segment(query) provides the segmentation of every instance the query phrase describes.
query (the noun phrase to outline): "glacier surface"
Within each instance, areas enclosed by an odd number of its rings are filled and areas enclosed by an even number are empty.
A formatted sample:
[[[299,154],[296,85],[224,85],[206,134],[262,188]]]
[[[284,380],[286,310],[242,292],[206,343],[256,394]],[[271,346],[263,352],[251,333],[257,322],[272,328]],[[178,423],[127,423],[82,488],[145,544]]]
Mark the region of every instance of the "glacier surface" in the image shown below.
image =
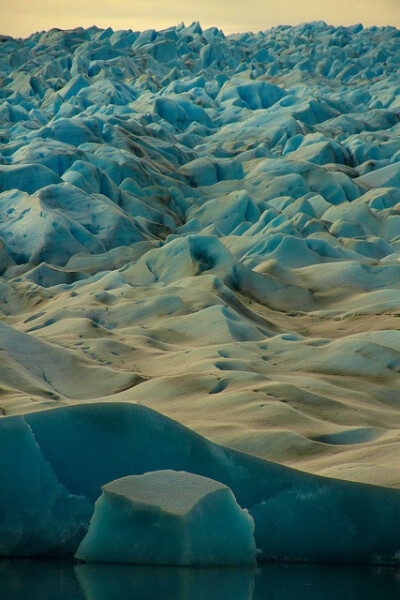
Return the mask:
[[[198,23],[142,32],[93,28],[39,32],[22,40],[0,35],[0,418],[2,458],[2,555],[73,554],[85,533],[102,485],[121,477],[162,469],[188,470],[227,484],[256,521],[256,541],[263,558],[294,558],[299,560],[394,561],[399,539],[397,490],[400,486],[400,330],[400,33],[395,27],[335,27],[320,22],[227,36],[217,28],[203,29]],[[179,455],[181,433],[168,451],[161,443],[154,448],[174,458],[157,457],[145,440],[136,463],[122,457],[130,427],[116,413],[144,408],[121,409],[120,402],[146,405],[204,435],[239,469]],[[121,433],[102,448],[94,432],[73,447],[71,438],[81,426],[74,405],[84,402],[81,415],[101,416],[101,402]],[[310,473],[385,487],[365,487],[302,475],[260,459],[267,459]],[[260,457],[247,459],[222,445]],[[245,491],[242,476],[256,489]],[[139,424],[130,426],[142,440]],[[101,475],[94,457],[103,460]],[[108,418],[100,417],[99,432]]]

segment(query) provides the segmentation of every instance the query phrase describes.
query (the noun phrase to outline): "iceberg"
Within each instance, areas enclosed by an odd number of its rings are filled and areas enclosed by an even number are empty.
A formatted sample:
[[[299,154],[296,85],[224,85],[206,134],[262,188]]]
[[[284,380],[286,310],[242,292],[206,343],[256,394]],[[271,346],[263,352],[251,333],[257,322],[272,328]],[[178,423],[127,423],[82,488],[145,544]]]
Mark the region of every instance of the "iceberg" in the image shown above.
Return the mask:
[[[255,564],[254,522],[247,511],[240,509],[230,489],[216,481],[190,473],[164,470],[118,479],[103,486],[100,498],[96,501],[94,513],[87,533],[77,549],[75,557],[88,562],[124,563],[187,566],[240,566]]]

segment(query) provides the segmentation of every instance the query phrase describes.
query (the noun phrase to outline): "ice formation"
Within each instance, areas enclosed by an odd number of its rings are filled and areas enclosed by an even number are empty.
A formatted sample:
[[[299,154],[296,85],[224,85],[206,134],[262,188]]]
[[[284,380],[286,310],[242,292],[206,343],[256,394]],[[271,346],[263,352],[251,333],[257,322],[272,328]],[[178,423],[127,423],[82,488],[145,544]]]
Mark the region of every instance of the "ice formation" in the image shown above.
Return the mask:
[[[400,32],[394,28],[332,27],[319,22],[227,36],[218,29],[184,24],[161,31],[115,31],[96,28],[38,32],[23,40],[0,35],[0,399],[3,484],[1,554],[72,553],[84,534],[102,485],[120,477],[161,469],[189,470],[227,484],[256,521],[256,539],[264,557],[310,559],[374,561],[373,544],[380,559],[392,561],[398,537],[397,491],[320,480],[212,446],[213,451],[256,471],[254,496],[247,496],[237,474],[204,466],[203,460],[179,458],[180,433],[172,460],[157,459],[148,445],[134,468],[119,468],[120,454],[102,452],[103,475],[94,474],[76,458],[96,454],[85,440],[63,459],[63,443],[57,451],[46,424],[57,423],[59,439],[68,441],[78,426],[74,403],[137,402],[163,413],[216,442],[311,473],[396,488],[400,487],[398,462],[400,422],[400,290]],[[11,474],[21,455],[25,457],[17,488],[13,488]],[[269,487],[274,476],[304,483]],[[256,482],[260,471],[268,473],[266,488]],[[129,430],[117,419],[123,441]],[[319,552],[305,543],[309,535]]]
[[[96,501],[101,494],[101,487],[116,479],[161,470],[187,471],[220,482],[231,489],[239,505],[248,510],[255,523],[254,536],[259,560],[284,560],[324,562],[398,564],[400,544],[400,491],[315,476],[218,445],[149,408],[129,403],[113,403],[84,404],[0,419],[0,438],[1,444],[0,479],[3,483],[0,508],[1,556],[57,555],[72,556],[86,532]]]
[[[119,479],[102,486],[102,494],[96,502],[88,532],[78,548],[75,557],[90,562],[123,563],[185,566],[247,566],[255,564],[254,520],[239,507],[230,489],[216,481],[190,473],[164,470]]]

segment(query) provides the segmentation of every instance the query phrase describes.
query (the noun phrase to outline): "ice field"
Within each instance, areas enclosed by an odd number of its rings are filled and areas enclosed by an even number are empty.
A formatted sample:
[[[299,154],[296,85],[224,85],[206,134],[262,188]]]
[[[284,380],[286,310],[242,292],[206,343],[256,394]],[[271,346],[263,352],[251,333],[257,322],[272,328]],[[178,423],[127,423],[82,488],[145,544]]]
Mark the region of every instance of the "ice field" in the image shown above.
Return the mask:
[[[118,478],[163,469],[184,470],[223,482],[254,520],[257,558],[392,563],[400,560],[400,31],[395,28],[333,27],[320,22],[226,36],[220,29],[183,24],[161,31],[115,31],[96,28],[41,32],[22,40],[0,35],[0,410],[1,482],[6,492],[0,497],[1,555],[73,554],[86,531],[102,486]],[[120,457],[119,443],[131,453],[131,435],[144,439],[132,463]],[[95,430],[79,439],[80,415],[97,423]],[[149,441],[176,426],[175,437],[151,448]],[[205,445],[208,455],[191,456],[196,444]],[[95,458],[101,454],[105,467],[99,475]]]

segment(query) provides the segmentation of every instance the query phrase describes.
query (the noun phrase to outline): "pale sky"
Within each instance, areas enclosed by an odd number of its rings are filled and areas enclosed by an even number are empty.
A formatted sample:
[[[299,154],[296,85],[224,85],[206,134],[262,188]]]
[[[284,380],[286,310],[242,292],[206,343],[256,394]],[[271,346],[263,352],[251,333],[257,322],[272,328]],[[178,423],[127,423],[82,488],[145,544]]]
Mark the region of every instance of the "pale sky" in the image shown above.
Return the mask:
[[[184,21],[187,25],[194,21],[200,21],[202,27],[216,26],[228,33],[250,30],[254,31],[263,30],[278,24],[296,24],[307,21],[322,20],[335,25],[348,25],[361,22],[364,26],[377,25],[393,25],[400,28],[400,0],[205,0],[0,0],[0,34],[5,34],[24,37],[33,32],[54,27],[65,29],[80,26],[87,27],[94,25],[105,28],[142,30],[150,28],[161,29]]]

